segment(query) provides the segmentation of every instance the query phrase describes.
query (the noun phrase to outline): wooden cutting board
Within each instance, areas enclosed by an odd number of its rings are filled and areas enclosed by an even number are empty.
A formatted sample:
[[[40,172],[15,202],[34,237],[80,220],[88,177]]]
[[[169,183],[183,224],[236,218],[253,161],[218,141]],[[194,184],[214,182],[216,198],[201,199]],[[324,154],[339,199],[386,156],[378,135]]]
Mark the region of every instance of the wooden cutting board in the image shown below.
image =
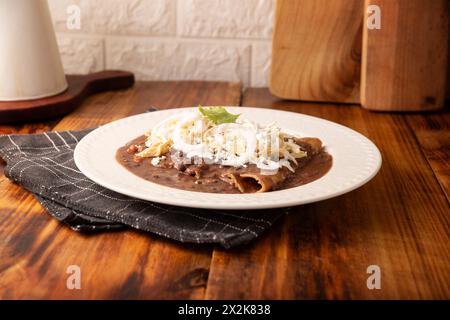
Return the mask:
[[[134,85],[134,74],[126,71],[112,70],[108,70],[84,75],[67,75],[68,89],[60,94],[54,96],[32,100],[16,101],[0,101],[0,123],[9,123],[40,120],[62,116],[72,111],[82,103],[84,99],[95,93],[106,91],[126,89]]]
[[[272,66],[270,80],[270,91],[276,96],[287,99],[359,103],[360,62],[364,1],[358,0],[277,0],[273,41]]]
[[[361,89],[361,102],[365,108],[373,110],[398,111],[426,111],[439,109],[443,107],[446,93],[446,75],[448,55],[449,23],[449,10],[450,2],[446,0],[366,0],[366,5],[378,5],[381,10],[381,30],[364,28],[363,39],[363,55]]]

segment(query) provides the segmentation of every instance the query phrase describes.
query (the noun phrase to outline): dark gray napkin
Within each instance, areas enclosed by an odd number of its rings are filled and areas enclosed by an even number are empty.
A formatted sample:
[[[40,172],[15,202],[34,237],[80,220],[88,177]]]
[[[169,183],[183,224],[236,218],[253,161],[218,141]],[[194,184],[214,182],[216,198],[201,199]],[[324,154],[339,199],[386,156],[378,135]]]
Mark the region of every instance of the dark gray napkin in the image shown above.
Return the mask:
[[[183,242],[206,243],[217,243],[227,248],[246,243],[256,238],[272,225],[276,219],[286,213],[287,209],[247,211],[233,211],[207,210],[178,207],[143,201],[125,196],[104,188],[90,180],[79,171],[74,162],[73,153],[76,145],[90,130],[80,131],[48,132],[42,134],[24,135],[0,135],[0,155],[6,162],[5,175],[34,194],[39,202],[45,207],[52,216],[68,225],[76,231],[91,232],[123,228],[127,226]]]

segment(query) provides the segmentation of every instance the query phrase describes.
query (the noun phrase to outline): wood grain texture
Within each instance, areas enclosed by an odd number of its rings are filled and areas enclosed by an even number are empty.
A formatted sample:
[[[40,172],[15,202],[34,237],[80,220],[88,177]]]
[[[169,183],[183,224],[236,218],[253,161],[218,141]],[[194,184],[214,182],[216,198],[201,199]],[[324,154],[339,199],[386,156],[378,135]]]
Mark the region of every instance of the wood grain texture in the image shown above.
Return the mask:
[[[0,182],[0,299],[34,299],[38,298],[53,299],[128,299],[203,298],[208,275],[212,251],[211,247],[205,246],[184,245],[145,233],[131,230],[127,231],[89,235],[74,232],[50,218],[32,196],[20,187],[5,179]],[[53,130],[81,129],[96,126],[129,115],[139,113],[153,106],[162,109],[172,107],[215,104],[239,105],[241,90],[240,84],[231,83],[207,82],[140,82],[131,90],[99,94],[87,99],[83,105],[56,125]],[[66,270],[69,265],[77,265],[81,267],[82,290],[67,290],[66,285]]]
[[[260,239],[248,245],[228,251],[207,246],[185,245],[133,230],[93,235],[75,233],[48,216],[28,192],[0,175],[0,298],[90,299],[241,298],[249,299],[264,298],[369,298],[450,298],[449,233],[449,203],[437,180],[449,177],[445,170],[440,170],[442,164],[446,164],[448,117],[444,115],[390,115],[368,112],[356,106],[286,102],[274,97],[265,89],[248,89],[245,94],[242,104],[251,106],[270,107],[313,115],[341,123],[357,130],[371,138],[381,150],[384,162],[380,173],[370,183],[351,193],[332,199],[295,208]],[[0,126],[0,133],[29,132],[51,129],[60,130],[93,127],[155,106],[160,109],[199,104],[239,104],[242,89],[239,84],[195,82],[138,82],[135,87],[126,91],[99,94],[87,99],[82,106],[59,122],[33,124],[21,126]],[[82,272],[82,290],[66,290],[66,267],[72,264],[80,265]],[[378,264],[382,270],[381,290],[368,290],[366,269],[369,264]]]
[[[450,105],[450,46],[449,44],[449,48],[447,50],[447,85],[446,100],[446,104],[448,108]],[[450,22],[449,21],[448,32],[448,41],[446,41],[450,44]]]
[[[289,99],[300,100],[341,102],[359,103],[360,64],[363,9],[364,1],[356,0],[277,0],[273,45],[272,62],[270,81],[270,90],[276,96]]]
[[[21,121],[33,121],[47,119],[62,116],[72,111],[81,104],[82,101],[88,96],[98,92],[125,89],[131,87],[134,83],[134,76],[132,73],[123,71],[114,71],[108,70],[85,75],[67,75],[68,89],[62,93],[57,95],[45,98],[32,100],[8,102],[4,102],[0,101],[0,123],[15,123]]]
[[[329,200],[297,207],[260,240],[247,246],[228,251],[214,250],[207,288],[206,297],[217,299],[266,298],[273,299],[309,299],[313,298],[346,299],[391,299],[450,298],[450,256],[448,228],[449,224],[449,204],[403,116],[372,113],[355,106],[287,102],[276,99],[263,89],[248,89],[244,96],[243,105],[266,107],[303,113],[328,119],[350,127],[366,135],[376,143],[383,155],[383,165],[378,175],[366,185],[348,194]],[[381,290],[368,290],[366,268],[373,263],[381,267]]]
[[[447,42],[449,45],[449,47],[447,49],[447,83],[446,100],[446,104],[448,108],[450,105],[450,23],[449,21],[448,30],[448,38]]]
[[[421,148],[427,160],[449,201],[450,201],[450,112],[426,115],[415,114],[406,116],[407,121]]]
[[[449,20],[450,4],[447,0],[399,0],[395,1],[387,0],[366,0],[366,5],[378,5],[381,10],[381,29],[370,30],[364,27],[363,38],[362,72],[361,83],[361,103],[365,108],[373,110],[402,111],[419,111],[436,110],[443,107],[446,93],[446,73],[448,61]]]

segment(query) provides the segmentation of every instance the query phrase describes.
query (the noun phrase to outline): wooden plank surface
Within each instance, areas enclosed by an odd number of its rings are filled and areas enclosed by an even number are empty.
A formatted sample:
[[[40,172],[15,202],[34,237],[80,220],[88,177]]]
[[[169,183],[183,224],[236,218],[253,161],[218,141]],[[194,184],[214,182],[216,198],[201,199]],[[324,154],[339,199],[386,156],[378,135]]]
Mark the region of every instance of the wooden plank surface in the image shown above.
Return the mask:
[[[376,143],[383,154],[383,167],[376,178],[358,190],[336,198],[295,208],[260,239],[248,245],[228,251],[207,246],[185,245],[133,230],[93,235],[85,235],[74,232],[49,217],[38,203],[23,189],[0,175],[0,298],[22,298],[69,299],[92,298],[99,299],[200,298],[370,298],[450,298],[449,241],[449,203],[443,190],[448,190],[448,116],[443,114],[429,115],[395,115],[371,113],[356,106],[286,102],[273,97],[266,89],[249,89],[245,93],[242,105],[266,107],[305,113],[338,122],[360,131]],[[0,132],[4,133],[75,129],[91,127],[146,110],[151,106],[163,108],[201,104],[240,104],[241,88],[238,84],[194,82],[139,82],[133,90],[100,94],[90,98],[75,112],[61,120],[22,126],[0,126]],[[72,264],[80,265],[82,272],[82,290],[66,290],[66,267]],[[381,290],[368,290],[366,267],[373,264],[379,265],[382,273]]]
[[[422,151],[448,199],[450,202],[450,115],[449,110],[448,112],[428,115],[415,114],[407,115],[406,118],[411,129],[421,147]]]
[[[328,119],[353,128],[366,135],[376,143],[383,155],[383,164],[379,173],[371,182],[359,189],[343,196],[317,203],[297,207],[260,240],[247,246],[228,251],[214,250],[206,294],[206,298],[225,299],[257,298],[272,299],[305,299],[316,298],[347,299],[386,299],[450,298],[449,205],[447,200],[403,116],[371,113],[357,106],[298,103],[277,100],[264,89],[248,89],[244,96],[243,105],[272,108],[303,113]],[[365,271],[369,265],[378,265],[381,269],[381,290],[368,290],[366,283],[368,275]]]
[[[276,96],[289,99],[300,100],[346,102],[359,103],[360,60],[361,50],[363,13],[364,2],[359,0],[278,0],[276,8],[274,33],[273,38],[272,62],[270,82],[270,90]]]
[[[361,103],[365,108],[374,110],[401,111],[416,111],[435,110],[443,107],[446,94],[446,74],[448,59],[448,51],[450,3],[448,0],[366,0],[366,6],[373,5],[379,6],[381,11],[381,29],[372,29],[364,28],[361,82]]]
[[[183,245],[141,232],[128,231],[90,235],[86,235],[74,232],[48,216],[38,202],[27,192],[20,187],[4,179],[0,187],[0,298],[53,299],[67,298],[72,299],[191,298],[203,298],[212,253],[211,248],[204,246]],[[100,94],[88,99],[81,107],[54,126],[54,130],[68,130],[93,127],[125,116],[142,112],[152,106],[162,109],[172,107],[190,106],[200,104],[218,104],[239,105],[241,90],[240,84],[211,82],[148,82],[136,84],[135,88],[125,91]],[[77,265],[81,267],[82,281],[82,290],[67,290],[66,285],[66,270],[69,265]]]

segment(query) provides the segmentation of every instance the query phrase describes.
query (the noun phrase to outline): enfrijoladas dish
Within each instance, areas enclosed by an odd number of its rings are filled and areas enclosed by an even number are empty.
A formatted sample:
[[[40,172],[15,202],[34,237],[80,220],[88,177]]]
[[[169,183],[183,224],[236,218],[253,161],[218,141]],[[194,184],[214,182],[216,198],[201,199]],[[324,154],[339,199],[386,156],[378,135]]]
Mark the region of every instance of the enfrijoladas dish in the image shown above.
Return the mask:
[[[332,166],[332,156],[328,154],[318,138],[293,136],[283,132],[275,123],[263,127],[237,114],[231,114],[223,107],[200,108],[195,111],[181,112],[164,120],[143,135],[131,141],[117,151],[117,159],[123,166],[136,175],[149,181],[166,186],[185,190],[214,193],[246,193],[267,192],[295,187],[317,180],[326,174]]]

